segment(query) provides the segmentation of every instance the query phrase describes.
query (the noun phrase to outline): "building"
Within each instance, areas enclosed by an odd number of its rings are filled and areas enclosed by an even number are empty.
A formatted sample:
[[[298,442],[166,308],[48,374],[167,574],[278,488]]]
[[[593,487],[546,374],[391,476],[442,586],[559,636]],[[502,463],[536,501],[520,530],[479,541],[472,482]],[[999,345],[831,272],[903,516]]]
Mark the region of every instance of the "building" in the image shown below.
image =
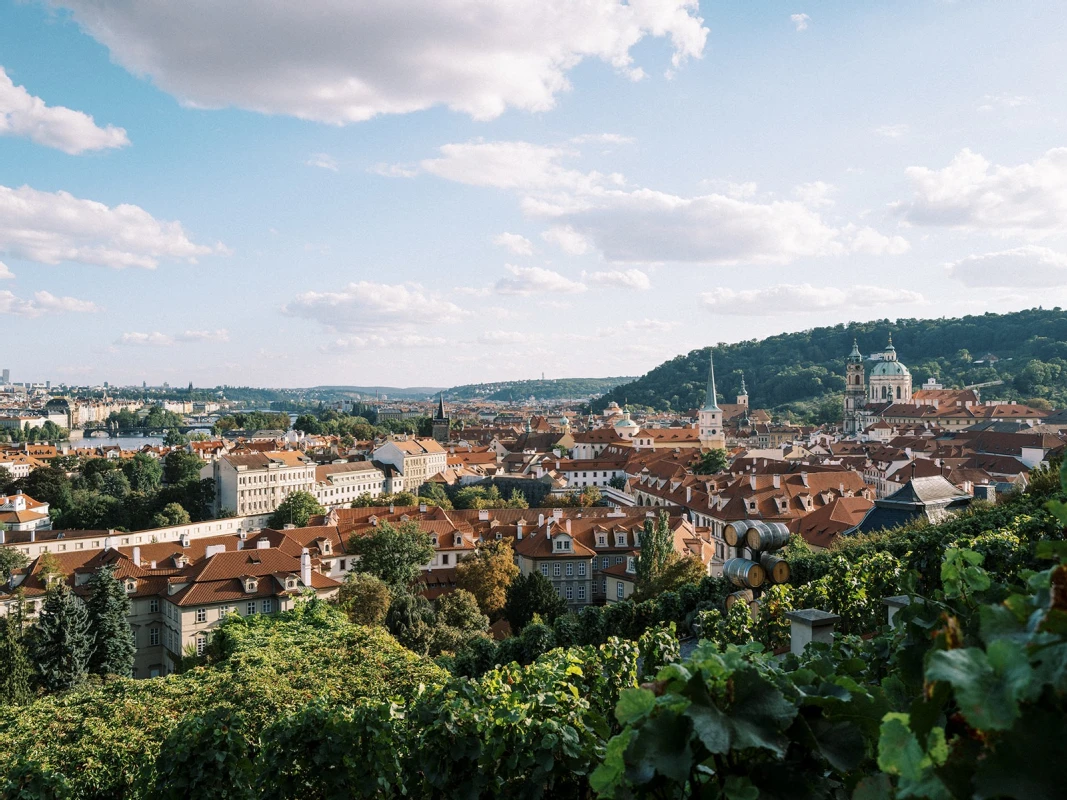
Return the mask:
[[[432,438],[436,441],[443,444],[448,442],[450,437],[450,419],[446,414],[443,403],[443,391],[439,397],[439,403],[432,421]]]
[[[369,494],[375,497],[383,493],[392,493],[393,489],[383,470],[368,461],[359,461],[328,464],[315,467],[315,485],[314,494],[319,503],[327,509],[348,506],[361,495]]]
[[[415,438],[386,442],[374,451],[374,460],[390,465],[400,472],[403,478],[403,490],[416,493],[421,485],[431,478],[447,469],[447,452],[438,442],[431,438]]]
[[[866,386],[865,388],[863,357],[858,348],[858,342],[854,339],[853,348],[846,361],[846,386],[844,397],[843,433],[848,436],[855,436],[861,432],[860,421],[860,411],[866,402]]]
[[[860,532],[867,533],[883,530],[891,530],[922,518],[933,524],[939,523],[966,508],[972,500],[972,496],[958,488],[940,474],[927,477],[918,477],[909,481],[897,491],[888,497],[876,499],[859,524],[844,533]]]
[[[846,360],[846,387],[843,404],[843,430],[846,435],[855,436],[866,430],[878,417],[880,409],[896,404],[910,406],[912,402],[912,377],[908,368],[899,361],[890,334],[886,350],[875,358],[877,363],[872,367],[865,392],[863,390],[864,369],[863,358],[855,339],[852,350]]]
[[[45,502],[40,502],[19,491],[12,495],[0,495],[0,530],[6,531],[39,531],[50,530],[52,526],[49,511],[49,504]]]
[[[315,466],[307,456],[297,451],[270,451],[252,453],[223,455],[214,462],[213,469],[216,488],[216,509],[227,509],[239,516],[273,512],[292,492],[303,491],[314,494],[316,483]]]
[[[705,402],[698,415],[699,439],[702,447],[706,449],[724,449],[726,445],[725,434],[722,427],[723,419],[723,413],[717,403],[714,370],[713,354],[709,351],[709,370]]]
[[[887,347],[882,355],[882,359],[871,369],[869,380],[868,401],[872,403],[885,402],[908,403],[912,397],[912,377],[907,367],[899,361],[890,334]]]

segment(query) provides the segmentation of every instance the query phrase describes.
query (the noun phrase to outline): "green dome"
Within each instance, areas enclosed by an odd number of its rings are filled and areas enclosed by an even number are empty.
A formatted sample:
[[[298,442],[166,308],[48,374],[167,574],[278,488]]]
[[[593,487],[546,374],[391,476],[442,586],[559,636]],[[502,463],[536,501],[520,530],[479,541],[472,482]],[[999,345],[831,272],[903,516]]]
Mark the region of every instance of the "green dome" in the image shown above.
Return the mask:
[[[910,376],[910,372],[906,366],[898,361],[892,360],[878,362],[871,370],[870,375],[872,377],[882,376],[899,377]]]

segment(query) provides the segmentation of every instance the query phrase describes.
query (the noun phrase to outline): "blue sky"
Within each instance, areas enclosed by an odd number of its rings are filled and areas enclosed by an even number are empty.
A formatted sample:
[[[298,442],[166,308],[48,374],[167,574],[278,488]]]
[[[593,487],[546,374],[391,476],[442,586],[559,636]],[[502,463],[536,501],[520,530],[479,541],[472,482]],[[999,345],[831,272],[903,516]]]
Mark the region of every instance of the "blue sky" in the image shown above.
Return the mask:
[[[1062,304],[1067,293],[1067,95],[1062,88],[1067,30],[1061,3],[922,0],[784,3],[587,0],[326,3],[237,0],[142,4],[129,0],[0,1],[0,326],[13,379],[294,386],[325,384],[449,385],[482,380],[636,374],[691,348],[856,319],[945,316]]]

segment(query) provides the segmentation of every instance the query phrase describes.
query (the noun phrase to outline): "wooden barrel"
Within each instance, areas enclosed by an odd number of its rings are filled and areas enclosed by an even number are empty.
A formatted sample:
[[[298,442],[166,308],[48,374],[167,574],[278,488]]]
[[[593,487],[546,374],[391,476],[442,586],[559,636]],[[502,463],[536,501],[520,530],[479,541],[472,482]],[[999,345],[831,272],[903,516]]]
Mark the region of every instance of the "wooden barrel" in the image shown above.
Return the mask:
[[[743,558],[733,558],[726,561],[723,566],[723,576],[735,585],[744,588],[757,588],[765,582],[765,573],[763,568],[760,564]]]
[[[761,556],[760,563],[772,583],[779,584],[783,584],[788,582],[790,577],[790,568],[788,562],[784,559],[771,553],[764,552]]]
[[[747,588],[728,595],[725,600],[725,606],[728,611],[735,602],[750,603],[754,601],[753,592]]]
[[[776,550],[788,543],[791,534],[783,523],[771,523],[755,522],[746,532],[746,543],[751,550],[768,551]]]
[[[753,524],[746,520],[740,520],[742,521],[732,522],[725,525],[723,535],[724,540],[728,546],[735,547],[742,543],[745,535],[745,531]]]

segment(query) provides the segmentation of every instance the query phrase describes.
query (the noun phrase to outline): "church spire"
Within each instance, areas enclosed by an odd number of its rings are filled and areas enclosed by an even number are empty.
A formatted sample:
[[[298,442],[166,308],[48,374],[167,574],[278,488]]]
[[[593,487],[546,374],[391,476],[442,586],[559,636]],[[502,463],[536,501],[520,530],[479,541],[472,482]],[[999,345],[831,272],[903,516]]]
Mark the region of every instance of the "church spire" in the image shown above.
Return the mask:
[[[709,411],[721,411],[717,404],[714,369],[713,355],[709,347],[709,372],[708,376],[705,403],[702,410]]]
[[[745,382],[744,374],[742,370],[741,375],[741,395],[747,395],[747,391]]]
[[[443,404],[443,390],[439,395],[439,404],[437,416],[438,419],[445,419],[445,414]]]
[[[862,354],[858,347],[858,340],[854,337],[853,347],[851,353],[849,354],[848,361],[854,363],[861,363],[863,359]]]

